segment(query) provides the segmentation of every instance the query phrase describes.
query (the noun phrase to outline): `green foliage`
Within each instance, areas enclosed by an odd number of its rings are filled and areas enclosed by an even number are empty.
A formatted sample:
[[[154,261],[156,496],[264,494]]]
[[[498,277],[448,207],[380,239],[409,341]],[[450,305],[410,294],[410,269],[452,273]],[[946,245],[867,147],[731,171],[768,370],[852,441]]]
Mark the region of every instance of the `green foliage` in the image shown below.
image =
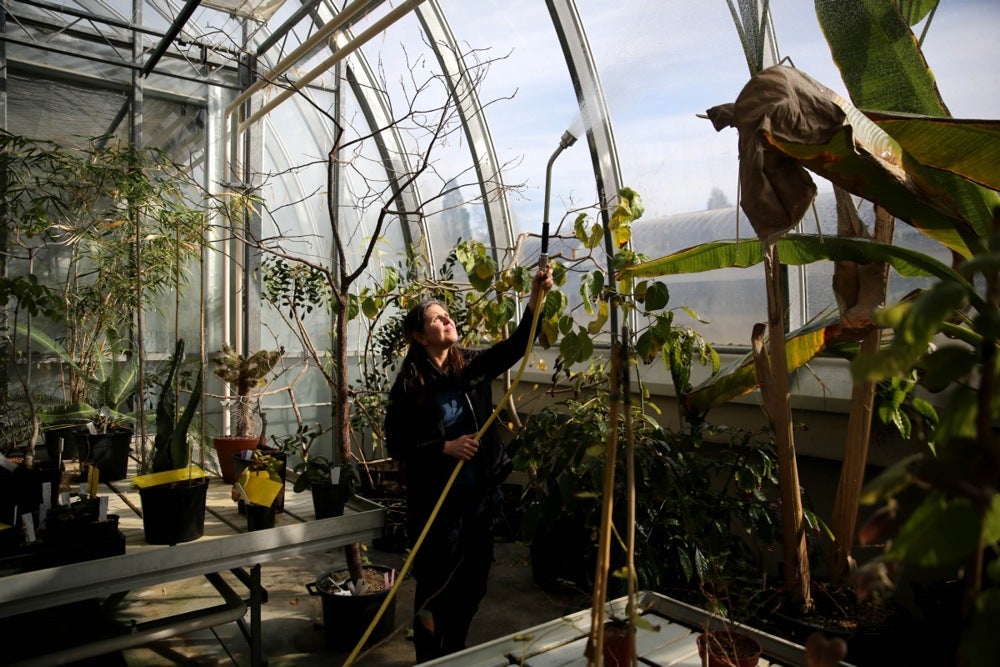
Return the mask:
[[[116,404],[92,394],[110,360],[129,348],[123,332],[130,332],[136,310],[152,305],[160,295],[184,285],[187,261],[195,257],[201,246],[204,210],[188,200],[198,187],[185,168],[171,161],[162,151],[136,148],[99,137],[76,149],[0,132],[0,164],[6,177],[2,202],[9,274],[22,276],[1,287],[19,297],[24,306],[64,329],[57,337],[68,375],[62,403]],[[136,288],[138,256],[142,256],[141,297]]]
[[[778,539],[779,516],[771,500],[777,485],[774,446],[762,433],[703,428],[690,433],[672,433],[661,428],[638,407],[633,407],[637,488],[636,530],[637,544],[636,560],[640,587],[688,597],[698,589],[729,590],[758,577],[761,565],[757,556],[761,545],[772,546]],[[523,538],[563,555],[561,577],[583,587],[592,585],[599,528],[605,445],[610,428],[603,368],[591,368],[585,376],[597,389],[547,407],[531,416],[510,445],[516,469],[529,472],[532,481],[524,497]],[[621,441],[615,483],[615,524],[621,532],[626,518],[624,445]],[[623,549],[613,549],[612,570],[625,564]],[[719,446],[708,443],[721,435],[727,442]]]
[[[25,276],[9,277],[0,277],[0,303],[15,303],[19,309],[34,317],[42,316],[54,321],[62,320],[63,312],[57,291],[51,287],[40,283],[37,276],[31,273]]]
[[[274,438],[279,450],[288,454],[297,456],[300,460],[292,467],[297,476],[292,489],[296,492],[302,492],[310,489],[311,485],[330,483],[332,470],[336,467],[335,463],[327,457],[316,455],[311,452],[314,442],[324,432],[319,424],[311,425],[302,424],[298,427],[294,433]],[[341,467],[340,483],[348,485],[353,492],[357,485],[357,476],[352,466],[346,465]]]
[[[184,350],[184,339],[177,339],[175,350],[168,363],[166,376],[159,388],[159,396],[156,411],[156,428],[150,472],[154,473],[184,468],[189,465],[191,448],[188,439],[188,433],[201,398],[203,375],[200,366],[193,384],[190,388],[187,402],[181,414],[177,416],[177,394],[181,391],[180,382],[180,368],[183,362]]]
[[[302,317],[309,314],[318,306],[330,302],[330,286],[323,272],[307,264],[268,255],[264,258],[262,267],[263,285],[263,296],[266,301],[291,317]]]

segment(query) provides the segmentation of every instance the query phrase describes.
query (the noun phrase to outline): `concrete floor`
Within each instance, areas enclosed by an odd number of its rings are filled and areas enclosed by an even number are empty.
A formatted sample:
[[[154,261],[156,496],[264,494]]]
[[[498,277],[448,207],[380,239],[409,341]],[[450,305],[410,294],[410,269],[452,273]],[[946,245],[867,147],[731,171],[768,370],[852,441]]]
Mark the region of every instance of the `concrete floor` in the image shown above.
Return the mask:
[[[327,651],[321,595],[311,595],[306,584],[317,580],[324,572],[344,566],[341,550],[289,558],[265,564],[262,568],[262,581],[269,598],[262,608],[263,645],[265,657],[269,666],[342,665],[350,652]],[[590,607],[589,593],[547,594],[533,583],[527,546],[515,542],[498,542],[488,593],[470,630],[469,646],[481,643]],[[249,648],[236,622],[210,629],[164,639],[143,647],[125,650],[113,656],[102,656],[86,663],[92,667],[114,665],[153,667],[173,665],[251,665]],[[219,604],[218,592],[202,577],[130,593],[117,618],[142,620]],[[400,585],[396,596],[395,633],[354,659],[357,667],[401,667],[415,664],[413,645],[407,637],[412,618],[413,581],[410,577]],[[400,569],[405,559],[403,554],[371,550],[366,554],[370,562]],[[233,589],[243,595],[247,589],[232,578]]]

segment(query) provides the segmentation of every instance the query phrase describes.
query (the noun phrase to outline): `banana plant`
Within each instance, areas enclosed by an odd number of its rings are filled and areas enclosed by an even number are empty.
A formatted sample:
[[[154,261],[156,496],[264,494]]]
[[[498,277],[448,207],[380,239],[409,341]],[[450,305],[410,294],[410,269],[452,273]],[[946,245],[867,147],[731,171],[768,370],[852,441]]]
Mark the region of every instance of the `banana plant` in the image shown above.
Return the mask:
[[[1000,210],[998,155],[1000,148],[1000,122],[950,119],[908,23],[893,3],[859,0],[848,3],[817,0],[816,11],[854,104],[790,67],[770,68],[752,78],[735,103],[709,109],[708,115],[718,130],[732,125],[740,128],[741,158],[758,143],[758,156],[772,168],[788,169],[791,185],[770,182],[764,177],[744,182],[743,193],[769,190],[786,198],[778,205],[760,204],[760,217],[780,220],[787,210],[800,210],[812,197],[813,186],[805,170],[819,174],[845,190],[869,200],[949,248],[957,258],[982,257],[987,251],[986,239],[994,223],[994,211]],[[890,262],[898,271],[930,271],[977,309],[986,305],[967,277],[916,253],[906,254],[889,245],[858,239],[784,237],[775,243],[783,263],[849,260],[856,263]],[[618,279],[757,264],[764,259],[763,238],[780,230],[770,229],[759,242],[715,242],[624,269]],[[854,343],[878,322],[852,333],[840,317],[786,335],[787,369],[792,371],[835,344]],[[748,357],[716,374],[703,385],[681,397],[688,409],[701,411],[758,387],[753,360]],[[761,114],[778,105],[803,111],[807,127],[780,127],[761,120]],[[883,361],[878,373],[900,372],[920,358],[912,346]],[[919,21],[936,3],[908,3],[908,15]],[[940,318],[938,327],[969,340],[977,336]],[[857,516],[857,492],[854,498],[838,503],[840,514]],[[844,463],[867,456],[865,447],[846,451]],[[854,542],[851,534],[836,537],[842,549]],[[869,367],[856,381],[869,381],[878,374]],[[879,80],[868,63],[879,63]],[[782,81],[776,88],[768,85],[768,78]],[[742,202],[749,215],[754,203]],[[881,84],[892,81],[892,90]]]

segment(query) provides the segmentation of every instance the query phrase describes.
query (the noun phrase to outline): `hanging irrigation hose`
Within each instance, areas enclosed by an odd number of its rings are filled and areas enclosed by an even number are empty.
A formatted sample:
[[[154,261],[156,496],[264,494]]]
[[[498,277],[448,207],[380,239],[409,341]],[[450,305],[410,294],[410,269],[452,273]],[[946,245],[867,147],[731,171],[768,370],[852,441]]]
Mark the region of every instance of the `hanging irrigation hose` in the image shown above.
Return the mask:
[[[459,459],[451,475],[445,485],[425,524],[400,570],[393,585],[364,633],[357,643],[345,662],[343,667],[350,667],[367,641],[393,599],[401,583],[410,569],[415,556],[418,552],[466,460]],[[489,417],[476,434],[475,439],[479,441],[496,418],[503,406],[508,400],[517,386],[528,364],[533,347],[539,319],[544,304],[545,292],[541,291],[538,297],[538,303],[532,306],[533,314],[528,345],[517,373],[505,394]],[[546,268],[546,257],[540,264],[540,268]]]

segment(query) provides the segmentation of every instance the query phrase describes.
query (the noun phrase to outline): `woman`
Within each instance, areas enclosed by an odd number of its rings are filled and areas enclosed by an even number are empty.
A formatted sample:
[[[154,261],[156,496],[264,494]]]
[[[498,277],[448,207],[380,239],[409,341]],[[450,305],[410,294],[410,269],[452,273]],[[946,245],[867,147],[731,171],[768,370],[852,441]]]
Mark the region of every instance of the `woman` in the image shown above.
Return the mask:
[[[407,313],[403,326],[409,349],[390,393],[385,423],[386,442],[390,455],[403,464],[407,488],[408,534],[412,543],[422,531],[458,461],[465,463],[415,558],[413,572],[416,579],[414,633],[417,662],[422,662],[463,649],[472,619],[484,595],[493,558],[493,526],[502,500],[500,486],[513,467],[493,426],[477,441],[475,436],[494,410],[491,381],[518,361],[527,350],[534,311],[552,285],[551,270],[540,270],[533,280],[528,309],[512,336],[485,350],[469,350],[457,346],[459,335],[443,304],[433,300],[421,302]]]

